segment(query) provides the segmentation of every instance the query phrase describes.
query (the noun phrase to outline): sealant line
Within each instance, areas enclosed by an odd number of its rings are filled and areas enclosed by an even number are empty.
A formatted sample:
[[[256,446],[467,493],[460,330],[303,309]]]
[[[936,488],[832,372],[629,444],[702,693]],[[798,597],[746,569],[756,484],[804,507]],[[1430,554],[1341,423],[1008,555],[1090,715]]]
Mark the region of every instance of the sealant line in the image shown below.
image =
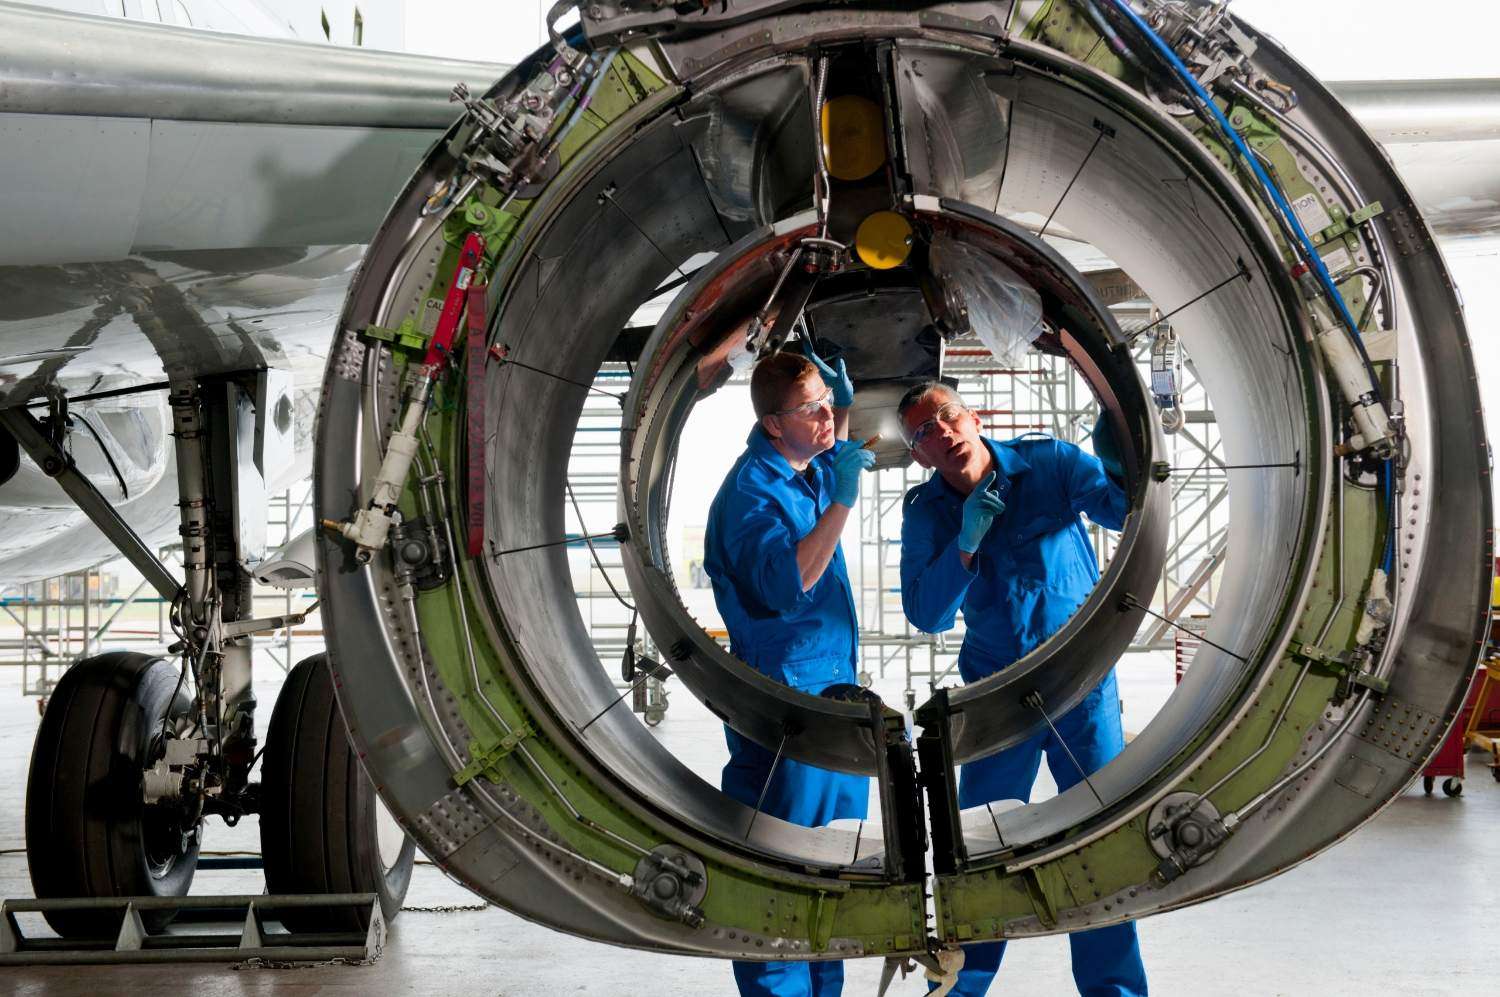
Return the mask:
[[[1209,640],[1205,636],[1191,631],[1176,621],[1154,611],[1142,603],[1131,594],[1127,593],[1122,601],[1132,608],[1137,608],[1173,628],[1191,634],[1203,643],[1227,654],[1244,663],[1248,663],[1248,659],[1244,656],[1232,651],[1221,645]]]
[[[1033,691],[1023,698],[1023,703],[1039,711],[1058,742],[1062,747],[1083,781],[1093,794],[1101,807],[1106,805],[1102,797],[1062,736],[1053,723],[1045,708],[1042,698],[1038,692]],[[991,813],[992,821],[995,819]],[[996,827],[998,835],[998,825]]]
[[[597,713],[577,731],[581,735],[586,732],[589,728],[628,696],[634,693],[638,687],[650,677],[651,673],[643,671],[642,675],[613,701]]]
[[[591,384],[570,378],[529,364],[515,359],[504,353],[497,347],[491,347],[489,355],[502,365],[508,364],[540,374],[568,384],[583,388],[589,391],[609,397],[623,404],[625,395],[603,390]]]
[[[1070,180],[1066,188],[1036,236],[1041,239],[1045,234],[1047,229],[1074,186],[1079,177],[1101,142],[1105,135],[1105,131],[1096,125],[1097,131],[1096,137],[1088,152]]]
[[[790,727],[784,727],[782,737],[778,745],[776,753],[746,830],[744,837],[748,840],[763,803],[780,761],[786,744],[791,734]]]
[[[612,205],[652,247],[662,259],[670,265],[683,279],[688,277],[679,264],[675,263],[616,200],[614,195],[619,191],[612,183],[599,195],[599,199]]]
[[[1249,469],[1300,468],[1300,460],[1295,460],[1286,462],[1231,465],[1218,465],[1211,470],[1236,470]],[[1191,475],[1210,469],[1201,464],[1190,468],[1184,467],[1180,468],[1176,467],[1170,468],[1169,472],[1173,474],[1186,474]]]
[[[581,539],[587,542],[596,539],[612,538],[616,536],[615,530],[604,533],[594,534],[586,534],[579,537],[565,537],[561,539],[531,545],[499,550],[491,550],[490,557],[497,558],[509,554],[547,548],[575,543]]]
[[[1238,279],[1250,280],[1250,274],[1243,261],[1238,259],[1238,267],[1236,272],[1198,295],[1147,325],[1129,335],[1129,339],[1132,343],[1139,338],[1184,310],[1218,291]]]

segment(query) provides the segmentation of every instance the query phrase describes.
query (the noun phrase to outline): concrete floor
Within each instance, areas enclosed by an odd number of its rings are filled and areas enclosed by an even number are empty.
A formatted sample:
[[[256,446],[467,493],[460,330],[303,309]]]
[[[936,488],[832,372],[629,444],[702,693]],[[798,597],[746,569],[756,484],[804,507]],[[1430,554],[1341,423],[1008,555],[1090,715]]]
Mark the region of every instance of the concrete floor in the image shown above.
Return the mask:
[[[1476,757],[1461,798],[1424,797],[1419,787],[1408,791],[1372,824],[1318,859],[1264,884],[1204,905],[1149,919],[1140,924],[1141,943],[1154,994],[1349,995],[1434,995],[1485,990],[1494,980],[1486,905],[1495,880],[1488,838],[1500,817],[1500,790]],[[394,926],[383,956],[374,966],[244,970],[195,966],[0,969],[0,994],[88,996],[155,993],[249,994],[274,991],[298,994],[608,995],[664,997],[734,993],[728,965],[720,962],[619,949],[573,938],[491,909],[459,914],[405,913]],[[13,671],[0,676],[0,897],[30,896],[23,837],[23,804],[29,756],[38,720],[35,700],[23,698]],[[1046,995],[1072,993],[1066,940],[1060,937],[1013,942],[994,993]],[[724,755],[716,721],[679,687],[658,734],[701,774],[715,778]],[[1171,688],[1170,666],[1158,658],[1142,658],[1121,664],[1127,729],[1139,729]],[[407,902],[414,905],[473,903],[474,898],[430,866],[418,866]],[[214,871],[199,874],[194,893],[261,892],[259,873]],[[252,818],[232,830],[216,822],[208,829],[207,850],[258,849],[258,831]],[[868,960],[847,966],[846,994],[874,995],[882,963]],[[278,682],[269,676],[257,689],[267,716]],[[893,994],[920,994],[924,987],[913,978],[891,988]],[[898,682],[879,684],[891,702],[900,702]]]

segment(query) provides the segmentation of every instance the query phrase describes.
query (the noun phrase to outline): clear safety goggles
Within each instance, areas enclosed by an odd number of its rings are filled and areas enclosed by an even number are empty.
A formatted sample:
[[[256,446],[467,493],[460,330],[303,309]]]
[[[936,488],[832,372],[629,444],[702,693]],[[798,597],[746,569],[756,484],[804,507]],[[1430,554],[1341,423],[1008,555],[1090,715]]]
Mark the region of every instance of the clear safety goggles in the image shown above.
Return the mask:
[[[937,410],[933,417],[925,421],[910,434],[908,439],[909,447],[915,449],[932,436],[941,424],[952,426],[958,418],[968,411],[963,405],[957,402],[950,402],[945,404]]]
[[[832,408],[833,390],[828,389],[819,397],[794,407],[776,412],[771,414],[778,416],[796,416],[804,418],[811,418],[817,416],[822,408]]]

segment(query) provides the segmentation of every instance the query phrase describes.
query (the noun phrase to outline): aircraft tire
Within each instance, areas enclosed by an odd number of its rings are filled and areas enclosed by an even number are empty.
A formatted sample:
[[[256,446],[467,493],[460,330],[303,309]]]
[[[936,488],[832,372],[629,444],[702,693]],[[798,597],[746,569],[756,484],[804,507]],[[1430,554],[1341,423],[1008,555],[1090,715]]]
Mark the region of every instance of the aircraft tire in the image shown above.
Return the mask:
[[[163,715],[181,716],[191,708],[191,701],[179,685],[179,670],[166,660],[140,653],[118,651],[82,659],[65,672],[52,693],[39,726],[28,779],[25,822],[28,865],[36,897],[184,896],[193,880],[201,841],[201,824],[172,805],[147,806],[142,799],[142,779]],[[46,912],[47,923],[64,938],[111,937],[119,931],[122,915],[117,911]],[[177,914],[174,909],[142,913],[147,930],[160,930]]]
[[[260,812],[262,855],[268,892],[273,894],[376,893],[387,923],[398,914],[408,888],[415,857],[415,843],[407,836],[388,865],[382,858],[378,828],[379,798],[350,743],[345,722],[335,699],[332,676],[323,653],[302,660],[288,674],[273,709],[264,746]],[[282,923],[291,930],[365,931],[370,920],[365,913],[348,909],[283,912]]]

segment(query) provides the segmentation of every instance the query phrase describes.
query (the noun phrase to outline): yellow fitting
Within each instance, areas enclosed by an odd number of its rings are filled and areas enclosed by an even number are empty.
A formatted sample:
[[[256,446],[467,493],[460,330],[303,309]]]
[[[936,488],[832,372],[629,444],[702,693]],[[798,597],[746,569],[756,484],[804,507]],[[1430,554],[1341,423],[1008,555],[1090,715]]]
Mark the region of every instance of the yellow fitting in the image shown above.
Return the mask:
[[[908,220],[901,214],[891,211],[878,211],[866,217],[858,227],[855,239],[855,248],[860,258],[867,266],[877,270],[891,269],[905,262],[911,251],[913,230]]]
[[[821,127],[825,161],[829,175],[839,180],[852,181],[863,179],[878,170],[886,161],[883,110],[874,102],[857,94],[833,97],[824,104],[821,116]]]

